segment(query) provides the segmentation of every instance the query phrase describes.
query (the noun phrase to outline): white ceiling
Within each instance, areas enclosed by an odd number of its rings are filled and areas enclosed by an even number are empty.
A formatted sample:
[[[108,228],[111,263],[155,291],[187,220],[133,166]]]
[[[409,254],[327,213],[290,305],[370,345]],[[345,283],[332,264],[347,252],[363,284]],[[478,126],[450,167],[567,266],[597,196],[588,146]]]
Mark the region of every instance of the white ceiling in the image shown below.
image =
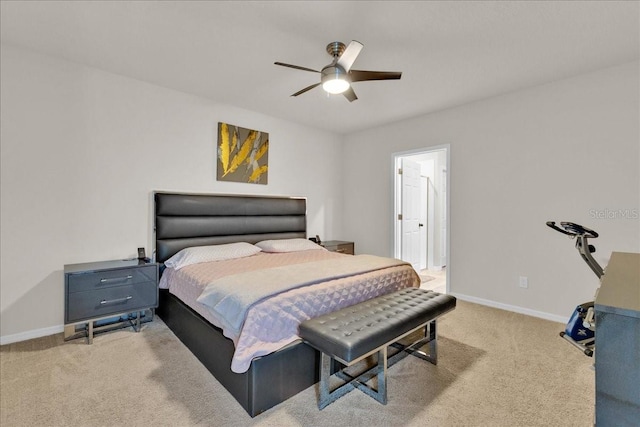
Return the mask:
[[[258,2],[182,1],[1,1],[1,42],[30,49],[246,109],[343,134],[439,110],[524,88],[635,60],[640,58],[640,3],[636,1],[547,1],[401,2],[270,1]],[[333,40],[347,43],[354,38],[365,45],[353,68],[366,70],[403,71],[402,80],[354,83],[359,99],[351,104],[341,95],[328,97],[319,87],[296,98],[288,95],[320,80],[318,74],[275,66],[274,60],[319,70],[331,60],[324,47]]]

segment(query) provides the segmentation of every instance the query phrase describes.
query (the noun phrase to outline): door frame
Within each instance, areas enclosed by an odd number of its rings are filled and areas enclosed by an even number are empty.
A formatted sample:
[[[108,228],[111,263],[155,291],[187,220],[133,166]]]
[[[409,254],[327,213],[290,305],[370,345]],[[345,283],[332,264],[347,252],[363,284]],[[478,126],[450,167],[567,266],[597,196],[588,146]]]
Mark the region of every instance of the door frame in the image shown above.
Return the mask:
[[[451,196],[452,192],[451,183],[451,153],[450,144],[441,144],[443,145],[432,146],[400,152],[392,153],[391,160],[392,164],[391,171],[391,183],[392,189],[391,193],[393,212],[391,219],[391,229],[392,233],[391,240],[391,245],[394,257],[400,259],[402,247],[401,221],[398,220],[398,216],[401,211],[400,189],[401,181],[398,172],[398,166],[401,162],[401,158],[405,157],[431,153],[437,151],[445,150],[446,164],[446,199],[445,203],[446,215],[446,234],[445,239],[446,251],[446,266],[447,272],[446,289],[448,294],[450,292],[451,274],[450,240],[451,230]]]

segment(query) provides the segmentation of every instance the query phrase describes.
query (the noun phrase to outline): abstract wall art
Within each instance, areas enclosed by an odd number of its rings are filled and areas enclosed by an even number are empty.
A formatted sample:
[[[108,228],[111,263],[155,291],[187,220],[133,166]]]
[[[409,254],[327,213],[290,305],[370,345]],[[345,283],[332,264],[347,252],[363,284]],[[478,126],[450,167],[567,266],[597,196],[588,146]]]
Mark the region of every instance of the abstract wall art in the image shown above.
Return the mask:
[[[230,124],[219,122],[218,127],[217,158],[217,180],[247,183],[268,184],[268,159],[269,133],[244,128]]]

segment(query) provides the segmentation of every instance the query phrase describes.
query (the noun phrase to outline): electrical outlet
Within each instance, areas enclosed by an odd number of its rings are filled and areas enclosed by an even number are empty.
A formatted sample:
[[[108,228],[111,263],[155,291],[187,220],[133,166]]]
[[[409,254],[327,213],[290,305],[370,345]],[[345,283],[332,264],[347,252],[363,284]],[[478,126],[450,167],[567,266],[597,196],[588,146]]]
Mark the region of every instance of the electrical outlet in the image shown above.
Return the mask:
[[[528,278],[525,276],[520,276],[519,279],[519,287],[522,288],[528,288]]]

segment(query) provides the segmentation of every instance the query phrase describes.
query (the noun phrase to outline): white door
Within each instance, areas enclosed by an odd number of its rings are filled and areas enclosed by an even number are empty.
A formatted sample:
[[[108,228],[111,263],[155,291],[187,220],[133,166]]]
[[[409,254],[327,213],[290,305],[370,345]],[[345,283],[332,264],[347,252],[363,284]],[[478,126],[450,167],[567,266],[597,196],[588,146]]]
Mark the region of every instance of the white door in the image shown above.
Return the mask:
[[[427,228],[424,224],[427,224],[428,206],[428,194],[429,178],[421,175],[420,180],[420,221],[419,225],[420,229],[420,269],[422,270],[427,268],[427,247],[428,243]]]
[[[410,263],[416,271],[420,271],[420,201],[421,197],[420,186],[420,165],[403,157],[402,162],[401,187],[402,211],[401,228],[402,242],[401,259]]]
[[[434,182],[429,178],[428,194],[427,217],[427,269],[432,270],[437,270],[436,266],[437,260],[435,259],[436,253],[435,239],[436,237],[435,229],[436,223],[436,216],[435,211],[437,203],[436,192]]]
[[[441,185],[440,187],[441,195],[440,199],[441,203],[441,218],[440,220],[441,230],[440,243],[441,241],[440,256],[440,266],[444,268],[447,264],[447,256],[446,258],[447,250],[446,246],[447,226],[447,171],[445,167],[442,167],[441,172]]]

